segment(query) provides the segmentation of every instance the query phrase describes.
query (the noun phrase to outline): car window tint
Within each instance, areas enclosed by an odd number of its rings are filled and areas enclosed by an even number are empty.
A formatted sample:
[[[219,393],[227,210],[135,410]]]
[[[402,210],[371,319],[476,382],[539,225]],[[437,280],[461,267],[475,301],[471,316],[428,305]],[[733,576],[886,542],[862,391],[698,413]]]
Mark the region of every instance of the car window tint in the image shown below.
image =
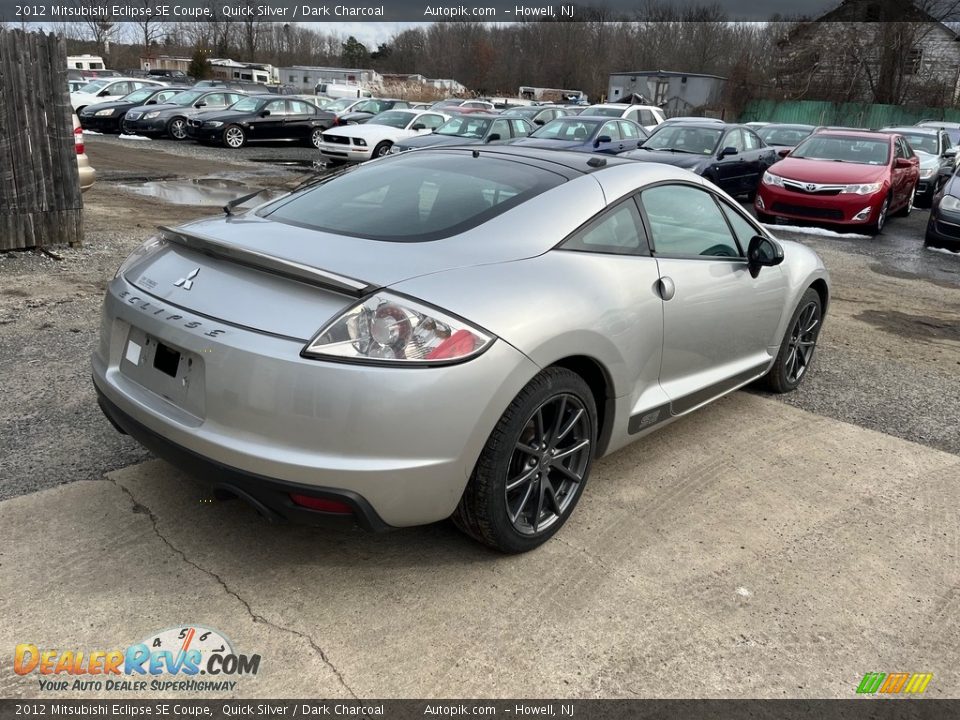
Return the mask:
[[[640,111],[639,118],[639,124],[646,126],[653,125],[657,125],[657,119],[652,111],[644,109]]]
[[[439,156],[405,152],[387,162],[371,164],[334,176],[318,185],[267,206],[261,212],[272,219],[344,235],[394,241],[428,241],[460,233],[562,183],[565,178],[549,171],[523,164],[484,157],[465,162],[462,155]]]
[[[206,96],[203,100],[208,108],[214,108],[225,107],[227,104],[225,93],[214,93]]]
[[[618,125],[620,129],[621,137],[626,140],[633,139],[639,139],[640,136],[635,126],[629,122],[620,122]]]
[[[445,118],[443,116],[432,114],[425,114],[416,119],[416,124],[421,124],[428,129],[436,129],[445,122]]]
[[[641,199],[648,221],[655,252],[659,254],[692,257],[740,257],[739,249],[718,206],[709,192],[686,185],[660,185],[642,192]]]
[[[608,122],[603,125],[597,137],[605,136],[609,137],[613,142],[621,139],[619,127],[619,122]]]
[[[491,134],[498,134],[501,140],[505,140],[510,138],[510,125],[509,120],[496,120],[492,125]]]
[[[263,109],[269,111],[271,115],[287,115],[286,102],[282,100],[278,101],[274,101],[266,104]]]
[[[526,137],[531,131],[531,130],[527,123],[520,119],[512,119],[510,121],[513,137]]]
[[[568,250],[614,254],[646,254],[646,244],[642,234],[642,225],[635,201],[630,198],[604,214],[570,237],[561,247]]]
[[[762,144],[760,138],[751,131],[747,130],[741,130],[744,141],[744,145],[747,150],[759,149]]]
[[[735,236],[740,246],[741,254],[745,255],[752,237],[760,234],[759,230],[738,211],[723,201],[717,201],[733,230]]]
[[[721,148],[733,147],[737,152],[742,152],[744,149],[744,142],[741,130],[737,129],[733,129],[725,137]]]
[[[312,114],[313,111],[307,103],[300,101],[290,100],[288,104],[289,109],[292,114],[296,114],[303,115]]]

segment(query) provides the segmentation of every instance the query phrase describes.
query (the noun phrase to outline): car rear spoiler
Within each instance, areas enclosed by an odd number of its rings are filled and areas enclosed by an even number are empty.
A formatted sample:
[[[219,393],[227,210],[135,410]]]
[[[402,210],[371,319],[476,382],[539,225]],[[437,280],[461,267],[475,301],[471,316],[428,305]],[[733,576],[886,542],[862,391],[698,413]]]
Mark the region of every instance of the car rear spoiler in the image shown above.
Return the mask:
[[[226,243],[200,234],[159,226],[158,229],[162,238],[167,241],[201,253],[305,283],[356,297],[363,297],[379,287],[359,280],[250,249]]]

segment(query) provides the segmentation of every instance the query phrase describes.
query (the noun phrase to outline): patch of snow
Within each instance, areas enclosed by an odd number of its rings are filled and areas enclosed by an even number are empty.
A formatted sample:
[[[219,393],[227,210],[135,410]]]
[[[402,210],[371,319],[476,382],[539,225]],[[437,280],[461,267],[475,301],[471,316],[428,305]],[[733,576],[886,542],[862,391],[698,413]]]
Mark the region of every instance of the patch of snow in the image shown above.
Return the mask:
[[[125,140],[150,140],[150,138],[143,136],[138,135],[120,134],[118,139]]]
[[[780,231],[801,234],[806,234],[827,237],[850,239],[871,239],[871,236],[867,235],[852,233],[840,233],[822,228],[801,226],[766,224],[763,226],[775,232]]]
[[[746,588],[741,586],[736,589],[735,593],[743,597],[748,597],[752,596],[752,592]]]
[[[87,129],[82,130],[82,135],[102,135],[102,133],[101,133]]]
[[[950,250],[946,248],[927,246],[925,249],[932,252],[936,252],[949,255],[955,257],[960,257],[960,251],[955,252]]]

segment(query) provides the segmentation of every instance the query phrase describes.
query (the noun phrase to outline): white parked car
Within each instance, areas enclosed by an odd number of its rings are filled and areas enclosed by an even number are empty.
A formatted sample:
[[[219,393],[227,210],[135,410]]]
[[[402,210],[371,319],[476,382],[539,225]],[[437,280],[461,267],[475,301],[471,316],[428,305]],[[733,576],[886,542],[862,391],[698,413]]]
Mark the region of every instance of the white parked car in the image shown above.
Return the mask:
[[[419,135],[428,134],[447,121],[448,115],[433,111],[418,111],[417,110],[389,110],[376,115],[364,124],[335,127],[324,132],[319,149],[321,154],[325,159],[335,162],[361,162],[386,155],[394,143]]]
[[[648,132],[653,130],[666,119],[662,109],[656,106],[621,103],[608,103],[587,106],[580,114],[584,116],[598,116],[617,117],[631,120],[644,127]]]
[[[86,106],[95,103],[111,102],[117,100],[142,87],[157,86],[167,86],[165,82],[142,78],[104,77],[90,82],[75,92],[70,93],[71,104],[75,112],[79,113]]]

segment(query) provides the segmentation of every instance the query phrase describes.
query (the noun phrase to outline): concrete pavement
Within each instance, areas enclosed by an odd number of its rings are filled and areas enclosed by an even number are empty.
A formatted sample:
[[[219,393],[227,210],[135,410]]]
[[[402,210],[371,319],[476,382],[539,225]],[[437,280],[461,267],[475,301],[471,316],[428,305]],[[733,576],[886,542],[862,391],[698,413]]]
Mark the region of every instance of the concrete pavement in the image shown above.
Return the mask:
[[[585,494],[567,527],[543,548],[525,556],[505,557],[489,552],[444,524],[381,535],[265,524],[242,503],[201,503],[203,492],[167,464],[155,460],[112,473],[105,480],[74,483],[0,502],[0,697],[136,697],[135,693],[40,692],[37,675],[17,676],[12,669],[14,646],[26,642],[59,649],[120,649],[165,628],[196,622],[222,631],[240,651],[262,655],[261,672],[222,697],[851,697],[865,672],[934,672],[926,695],[960,697],[960,458],[741,391],[596,464]]]

